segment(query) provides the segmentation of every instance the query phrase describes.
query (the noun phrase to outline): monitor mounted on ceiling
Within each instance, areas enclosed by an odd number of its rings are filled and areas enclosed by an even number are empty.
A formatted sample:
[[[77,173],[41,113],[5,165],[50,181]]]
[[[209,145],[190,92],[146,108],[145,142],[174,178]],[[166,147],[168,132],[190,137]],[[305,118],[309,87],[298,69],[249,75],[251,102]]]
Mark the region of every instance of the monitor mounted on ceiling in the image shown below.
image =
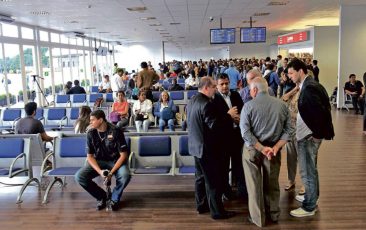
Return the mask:
[[[234,44],[235,42],[235,28],[220,28],[216,29],[210,29],[210,44]]]
[[[245,28],[240,28],[240,42],[243,43],[265,43],[266,41],[266,27],[243,27]]]

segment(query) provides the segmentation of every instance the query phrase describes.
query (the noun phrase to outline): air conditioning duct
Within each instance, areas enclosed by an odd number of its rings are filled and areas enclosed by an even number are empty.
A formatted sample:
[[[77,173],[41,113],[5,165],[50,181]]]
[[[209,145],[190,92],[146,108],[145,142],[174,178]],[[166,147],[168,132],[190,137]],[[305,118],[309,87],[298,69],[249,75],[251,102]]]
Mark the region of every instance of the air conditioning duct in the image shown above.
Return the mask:
[[[8,23],[12,23],[16,20],[11,17],[11,16],[0,14],[0,22]]]

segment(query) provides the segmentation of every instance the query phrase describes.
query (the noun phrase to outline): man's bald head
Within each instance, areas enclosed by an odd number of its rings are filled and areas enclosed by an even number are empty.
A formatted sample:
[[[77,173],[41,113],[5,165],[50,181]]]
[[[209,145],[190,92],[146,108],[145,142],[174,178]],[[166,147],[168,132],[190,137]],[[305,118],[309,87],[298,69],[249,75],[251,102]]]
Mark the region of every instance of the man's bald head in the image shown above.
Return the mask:
[[[252,80],[258,77],[262,78],[262,76],[261,72],[256,69],[253,69],[249,71],[246,76],[247,82],[249,84],[250,84]]]

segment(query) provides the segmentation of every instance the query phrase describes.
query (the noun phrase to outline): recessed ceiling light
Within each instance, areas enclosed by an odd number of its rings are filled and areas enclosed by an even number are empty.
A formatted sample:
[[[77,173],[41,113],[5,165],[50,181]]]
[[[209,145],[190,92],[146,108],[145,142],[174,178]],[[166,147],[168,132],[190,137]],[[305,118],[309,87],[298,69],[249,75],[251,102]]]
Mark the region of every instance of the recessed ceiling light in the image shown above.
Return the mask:
[[[97,28],[95,27],[85,27],[84,29],[88,30],[95,29]]]
[[[139,19],[144,20],[153,20],[157,18],[155,17],[142,17]]]
[[[269,12],[258,12],[253,15],[254,16],[266,16],[270,14]]]
[[[149,26],[161,26],[163,24],[157,23],[153,24],[149,24]]]
[[[35,15],[39,16],[37,15],[45,16],[51,14],[49,12],[45,11],[31,11],[33,12],[30,12],[30,14]]]
[[[251,21],[249,20],[244,20],[244,21],[241,22],[244,23],[251,23],[249,22],[255,23],[258,21],[254,20]]]
[[[290,2],[288,1],[272,1],[268,3],[268,6],[283,6],[288,4]]]
[[[127,10],[132,11],[142,12],[147,10],[147,8],[145,7],[131,7],[127,8]]]
[[[174,22],[170,23],[170,25],[180,25],[182,23],[177,22]]]

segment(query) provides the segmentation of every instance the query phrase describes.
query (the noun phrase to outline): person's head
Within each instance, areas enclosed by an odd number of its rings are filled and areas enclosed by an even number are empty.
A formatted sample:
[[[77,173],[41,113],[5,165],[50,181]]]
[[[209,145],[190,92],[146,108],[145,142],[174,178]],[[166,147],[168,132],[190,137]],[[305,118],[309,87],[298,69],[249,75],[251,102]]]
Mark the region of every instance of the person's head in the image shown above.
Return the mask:
[[[283,61],[283,66],[286,67],[287,67],[288,63],[288,58],[284,58]]]
[[[120,76],[124,75],[123,74],[123,69],[122,68],[118,68],[117,70],[117,74]]]
[[[234,67],[235,66],[234,61],[230,61],[229,63],[229,67]]]
[[[349,80],[351,83],[355,83],[356,81],[356,75],[354,74],[350,74],[349,76]]]
[[[80,83],[79,80],[74,80],[74,86],[79,86]]]
[[[66,88],[70,89],[72,86],[72,82],[71,81],[67,81],[66,86]]]
[[[252,80],[258,77],[262,78],[262,75],[260,71],[256,69],[253,69],[249,71],[246,76],[247,83],[249,84],[253,81]]]
[[[141,62],[141,66],[140,64],[141,68],[146,69],[148,68],[148,64],[145,62]]]
[[[79,118],[90,118],[91,110],[89,106],[81,106],[80,110],[79,111]]]
[[[255,98],[258,94],[259,93],[268,93],[268,86],[267,82],[264,78],[260,77],[255,77],[251,82],[249,86],[250,90],[250,94],[252,98]]]
[[[108,82],[109,80],[109,75],[104,75],[104,82]]]
[[[294,58],[288,65],[288,75],[291,80],[295,83],[299,83],[303,81],[308,73],[307,70],[306,64],[302,61],[300,59]]]
[[[275,67],[276,66],[272,63],[268,64],[267,65],[267,69],[271,71],[273,71]]]
[[[104,111],[100,110],[96,110],[92,112],[91,111],[90,118],[90,123],[91,127],[97,129],[105,122],[106,122],[106,119]]]
[[[281,60],[282,59],[282,55],[277,55],[277,60]]]
[[[318,63],[318,61],[314,59],[312,62],[315,67]]]
[[[121,90],[117,92],[116,95],[118,99],[119,102],[123,102],[125,99],[125,92]]]
[[[215,93],[216,89],[216,82],[210,77],[202,77],[200,82],[198,86],[198,91],[210,98],[212,98]]]
[[[142,102],[146,100],[146,92],[142,90],[140,92],[139,90],[138,97],[139,101]]]
[[[27,105],[26,103],[24,108],[27,116],[34,116],[36,113],[37,108],[37,104],[34,102],[28,102]]]
[[[218,75],[217,86],[218,91],[222,94],[228,95],[227,94],[229,93],[230,89],[229,84],[230,86],[230,81],[228,75],[226,73],[222,73]]]
[[[166,102],[170,100],[170,97],[167,91],[163,91],[160,96],[160,102]]]
[[[177,80],[178,79],[174,78],[172,80],[172,85],[176,85],[177,84]]]
[[[118,63],[114,63],[114,67],[118,67]]]

